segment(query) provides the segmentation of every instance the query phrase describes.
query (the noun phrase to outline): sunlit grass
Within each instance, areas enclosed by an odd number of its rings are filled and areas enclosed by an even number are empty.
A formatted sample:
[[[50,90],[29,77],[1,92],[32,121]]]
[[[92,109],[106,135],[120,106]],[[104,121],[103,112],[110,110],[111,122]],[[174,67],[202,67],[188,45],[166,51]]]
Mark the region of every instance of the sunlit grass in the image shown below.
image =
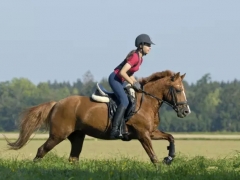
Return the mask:
[[[181,155],[173,161],[172,165],[168,166],[159,163],[159,171],[151,164],[152,163],[139,161],[133,158],[122,157],[121,160],[117,159],[100,160],[86,159],[81,159],[79,163],[72,164],[68,162],[67,157],[60,157],[53,153],[49,153],[45,158],[40,161],[35,163],[30,160],[20,160],[16,157],[9,159],[0,159],[0,179],[22,179],[26,180],[31,179],[53,179],[59,180],[66,179],[98,179],[96,180],[105,179],[147,179],[180,180],[197,180],[208,179],[215,180],[240,179],[240,154],[237,154],[231,157],[219,159],[208,159],[202,156],[198,156],[189,158]]]

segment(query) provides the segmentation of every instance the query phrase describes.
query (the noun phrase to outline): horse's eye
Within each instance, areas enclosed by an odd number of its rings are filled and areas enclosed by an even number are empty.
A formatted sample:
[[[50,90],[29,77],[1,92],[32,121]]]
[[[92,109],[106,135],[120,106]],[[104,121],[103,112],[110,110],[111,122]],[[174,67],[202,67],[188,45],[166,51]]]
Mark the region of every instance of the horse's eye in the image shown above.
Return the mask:
[[[176,93],[179,93],[183,90],[180,89],[176,89]]]

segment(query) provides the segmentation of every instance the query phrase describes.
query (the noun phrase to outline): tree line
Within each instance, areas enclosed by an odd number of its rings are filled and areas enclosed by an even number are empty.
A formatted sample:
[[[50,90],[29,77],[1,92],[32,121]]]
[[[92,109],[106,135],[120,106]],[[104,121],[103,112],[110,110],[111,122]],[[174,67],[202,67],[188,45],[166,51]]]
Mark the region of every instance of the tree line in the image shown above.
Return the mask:
[[[195,83],[190,84],[184,81],[184,84],[188,101],[192,112],[190,115],[183,119],[177,117],[175,112],[171,108],[166,105],[163,105],[160,110],[160,114],[161,122],[159,128],[164,131],[179,132],[212,132],[216,131],[235,132],[240,131],[240,81],[236,80],[224,82],[211,81],[211,74],[206,74]],[[53,100],[57,101],[71,95],[80,95],[89,96],[91,95],[96,84],[93,76],[89,70],[83,75],[82,79],[77,79],[74,83],[53,81],[55,82],[41,82],[36,85],[26,78],[15,78],[10,81],[0,82],[0,131],[18,131],[19,116],[22,111],[28,107],[37,105],[41,103]],[[111,90],[105,77],[100,82],[106,89]]]

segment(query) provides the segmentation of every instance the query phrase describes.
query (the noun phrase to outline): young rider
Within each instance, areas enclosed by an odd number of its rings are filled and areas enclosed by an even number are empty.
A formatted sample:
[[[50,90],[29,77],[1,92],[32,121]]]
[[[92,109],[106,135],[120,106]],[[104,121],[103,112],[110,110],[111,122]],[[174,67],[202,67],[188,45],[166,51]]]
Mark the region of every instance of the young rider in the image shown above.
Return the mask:
[[[123,62],[117,66],[114,70],[109,76],[109,84],[116,96],[119,101],[119,104],[116,112],[113,119],[112,130],[110,136],[110,138],[114,139],[119,137],[119,130],[118,130],[124,116],[125,111],[128,106],[129,102],[128,98],[124,90],[124,81],[126,81],[132,85],[134,89],[138,90],[142,89],[138,81],[134,78],[133,74],[137,71],[138,71],[140,66],[142,63],[143,59],[142,57],[150,52],[151,48],[151,45],[154,44],[151,40],[149,36],[146,34],[140,34],[135,40],[135,45],[137,49],[131,51],[127,56]]]

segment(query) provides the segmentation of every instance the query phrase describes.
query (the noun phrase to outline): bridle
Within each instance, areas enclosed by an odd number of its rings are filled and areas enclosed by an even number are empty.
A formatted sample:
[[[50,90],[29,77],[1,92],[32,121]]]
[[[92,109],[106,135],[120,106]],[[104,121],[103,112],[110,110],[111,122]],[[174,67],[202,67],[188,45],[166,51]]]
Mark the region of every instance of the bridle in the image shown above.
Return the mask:
[[[172,107],[177,113],[179,109],[178,108],[179,105],[187,105],[187,101],[181,101],[179,102],[178,103],[176,94],[181,92],[182,91],[177,92],[175,88],[172,86],[171,86],[169,90],[169,93],[172,97],[172,104],[169,103],[165,101],[163,102],[165,103]]]
[[[159,103],[159,104],[164,103],[170,106],[171,107],[177,112],[179,111],[179,107],[177,106],[182,105],[187,105],[187,101],[183,101],[179,102],[178,103],[176,94],[179,92],[176,92],[176,90],[172,85],[169,89],[168,95],[169,93],[172,97],[172,103],[170,103],[151,94],[143,90],[143,89],[139,91],[142,93],[142,94],[140,102],[140,105],[137,111],[134,112],[135,115],[140,109],[141,108],[144,96],[143,96],[144,94],[156,99]]]

